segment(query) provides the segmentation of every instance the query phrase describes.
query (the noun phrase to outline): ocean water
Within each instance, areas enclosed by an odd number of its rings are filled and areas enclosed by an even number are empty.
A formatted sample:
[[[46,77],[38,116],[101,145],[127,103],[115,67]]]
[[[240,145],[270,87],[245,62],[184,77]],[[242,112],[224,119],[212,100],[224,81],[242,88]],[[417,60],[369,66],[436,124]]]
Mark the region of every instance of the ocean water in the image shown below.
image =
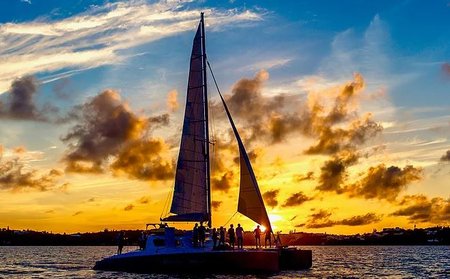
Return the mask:
[[[313,266],[310,270],[298,271],[284,271],[269,278],[418,278],[450,278],[450,247],[446,246],[315,246],[301,248],[313,250]],[[36,247],[0,247],[0,278],[140,278],[197,278],[197,276],[150,274],[135,274],[119,272],[92,271],[95,261],[112,254],[116,251],[116,247],[84,247],[38,246]],[[236,276],[216,275],[212,274],[205,278],[262,278],[255,276]],[[134,247],[125,247],[124,251],[134,249]]]

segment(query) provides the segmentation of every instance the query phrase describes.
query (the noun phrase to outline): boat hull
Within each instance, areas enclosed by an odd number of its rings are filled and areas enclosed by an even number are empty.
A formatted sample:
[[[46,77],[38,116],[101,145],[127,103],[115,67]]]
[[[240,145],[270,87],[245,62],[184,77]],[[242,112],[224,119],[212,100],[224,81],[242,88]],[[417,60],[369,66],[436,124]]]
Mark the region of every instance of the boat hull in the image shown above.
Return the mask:
[[[181,253],[123,256],[115,256],[98,261],[94,267],[97,270],[121,271],[143,273],[226,273],[250,274],[257,273],[275,273],[280,271],[279,252],[275,251],[255,250],[251,251],[246,250],[232,251],[209,251],[190,253]]]
[[[279,261],[280,269],[285,270],[297,270],[308,269],[312,267],[312,250],[305,250],[294,248],[283,248],[279,250]]]

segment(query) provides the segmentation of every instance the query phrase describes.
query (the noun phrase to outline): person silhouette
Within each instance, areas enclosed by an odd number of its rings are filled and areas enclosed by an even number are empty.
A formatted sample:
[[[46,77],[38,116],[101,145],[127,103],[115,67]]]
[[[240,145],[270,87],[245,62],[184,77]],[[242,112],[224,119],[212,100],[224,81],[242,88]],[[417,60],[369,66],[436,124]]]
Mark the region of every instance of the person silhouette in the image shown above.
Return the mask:
[[[206,234],[206,229],[203,225],[203,222],[200,222],[200,227],[198,229],[198,236],[200,244],[200,247],[204,247]]]
[[[224,247],[225,243],[225,227],[224,229],[221,225],[219,233],[219,246],[223,245]]]
[[[217,246],[218,237],[218,233],[216,228],[213,228],[212,232],[213,248],[216,248]]]
[[[256,244],[256,249],[261,248],[260,238],[261,232],[260,226],[258,224],[256,228],[254,231],[255,240]]]
[[[237,243],[238,249],[243,249],[243,237],[244,231],[243,226],[242,228],[240,224],[238,224],[236,230]]]
[[[234,249],[235,243],[235,231],[233,225],[234,224],[231,224],[229,229],[228,230],[229,243],[232,248]]]
[[[267,242],[269,242],[269,248],[271,248],[272,242],[271,235],[271,231],[270,229],[266,229],[265,234],[265,248],[267,248]]]
[[[118,246],[117,254],[122,254],[122,250],[125,243],[125,235],[123,231],[121,231],[118,236],[117,238],[117,242]]]
[[[193,245],[194,247],[198,247],[199,235],[198,225],[196,222],[193,229]]]

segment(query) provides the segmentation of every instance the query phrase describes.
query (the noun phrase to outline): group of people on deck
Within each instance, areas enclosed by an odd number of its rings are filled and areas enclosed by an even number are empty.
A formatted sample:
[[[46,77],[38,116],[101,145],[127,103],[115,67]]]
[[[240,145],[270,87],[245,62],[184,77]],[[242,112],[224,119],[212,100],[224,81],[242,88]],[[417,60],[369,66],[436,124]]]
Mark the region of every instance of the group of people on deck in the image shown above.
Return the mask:
[[[219,228],[213,228],[211,232],[211,237],[213,241],[213,249],[220,247],[224,247],[227,239],[229,246],[233,249],[235,249],[235,245],[237,245],[237,249],[243,249],[244,231],[243,227],[239,223],[235,229],[232,223],[228,229],[228,230],[222,226]],[[200,226],[196,223],[193,229],[193,247],[205,247],[206,227],[200,222]],[[263,233],[259,224],[253,232],[255,239],[255,244],[257,249],[261,249],[261,236]],[[264,233],[265,237],[265,245],[266,249],[269,242],[269,247],[272,247],[271,230],[267,228]]]

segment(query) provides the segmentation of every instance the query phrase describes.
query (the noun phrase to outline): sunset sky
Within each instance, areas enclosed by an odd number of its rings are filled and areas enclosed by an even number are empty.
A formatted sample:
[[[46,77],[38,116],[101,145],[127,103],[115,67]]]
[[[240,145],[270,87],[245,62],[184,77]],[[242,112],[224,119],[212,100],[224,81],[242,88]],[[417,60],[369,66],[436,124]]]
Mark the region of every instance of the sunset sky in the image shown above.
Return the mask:
[[[107,1],[7,0],[0,2],[0,227],[66,232],[98,231],[105,229],[144,229],[146,223],[157,222],[167,211],[180,139],[192,42],[201,10],[205,13],[208,57],[251,159],[274,229],[347,234],[369,232],[387,227],[424,227],[450,224],[450,1],[440,1],[241,1]],[[212,139],[215,143],[212,149],[213,226],[223,226],[236,211],[239,180],[238,149],[210,77],[209,84]],[[254,229],[256,223],[237,213],[230,222],[241,223],[246,230]]]

